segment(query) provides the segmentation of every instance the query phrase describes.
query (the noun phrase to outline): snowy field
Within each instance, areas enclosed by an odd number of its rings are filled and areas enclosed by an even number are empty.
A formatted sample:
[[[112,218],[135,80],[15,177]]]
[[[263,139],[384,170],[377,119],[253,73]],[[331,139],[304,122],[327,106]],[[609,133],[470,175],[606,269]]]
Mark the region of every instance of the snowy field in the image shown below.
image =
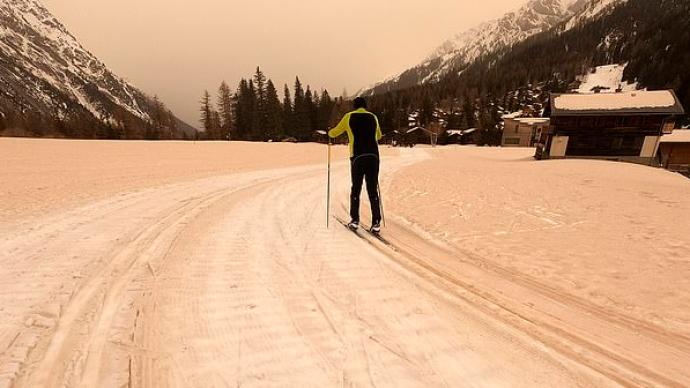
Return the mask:
[[[665,171],[636,165],[591,161],[532,161],[532,149],[484,149],[468,147],[385,149],[382,182],[387,223],[383,241],[347,231],[336,219],[345,219],[349,178],[345,147],[335,147],[331,228],[325,228],[325,146],[310,144],[94,142],[0,139],[0,387],[313,386],[690,386],[690,200],[690,180]]]

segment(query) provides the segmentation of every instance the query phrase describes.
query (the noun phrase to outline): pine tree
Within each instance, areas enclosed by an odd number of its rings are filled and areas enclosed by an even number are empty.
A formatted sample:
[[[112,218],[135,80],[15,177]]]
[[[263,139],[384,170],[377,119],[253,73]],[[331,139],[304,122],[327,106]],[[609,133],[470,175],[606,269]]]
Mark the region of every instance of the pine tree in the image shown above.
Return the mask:
[[[259,140],[263,140],[265,137],[264,131],[266,130],[267,120],[267,116],[266,101],[267,97],[266,84],[267,79],[265,75],[258,66],[254,76],[254,83],[256,100],[255,107],[255,139]]]
[[[205,90],[201,102],[201,118],[200,120],[202,124],[205,131],[207,137],[212,136],[213,124],[213,109],[211,103],[211,97],[208,91],[209,90]]]
[[[236,138],[242,140],[254,140],[258,138],[257,134],[258,130],[258,116],[256,113],[257,98],[252,80],[241,79],[235,98],[234,109]]]
[[[245,102],[247,111],[247,115],[250,121],[249,126],[247,130],[248,136],[247,140],[255,141],[259,138],[259,133],[261,130],[260,125],[260,121],[258,109],[257,96],[256,89],[253,81],[249,79],[248,84],[248,88],[247,92],[245,96]]]
[[[272,81],[269,78],[266,88],[266,99],[265,103],[266,119],[266,140],[277,140],[281,139],[283,135],[282,114],[282,108],[277,91]]]
[[[219,88],[218,99],[218,110],[221,122],[220,126],[221,128],[221,138],[224,140],[230,140],[234,120],[233,115],[233,100],[231,90],[224,80]]]
[[[289,88],[286,83],[284,86],[284,95],[282,107],[282,120],[284,135],[290,137],[294,137],[294,119],[293,106],[292,102]]]
[[[300,80],[297,76],[295,83],[294,100],[294,124],[293,136],[299,140],[306,140],[304,135],[309,129],[309,118],[308,109],[306,102],[305,93]]]
[[[314,94],[311,89],[308,85],[305,94],[305,107],[306,125],[302,134],[302,138],[299,140],[306,141],[311,140],[316,124],[316,103],[314,98]]]
[[[325,130],[329,129],[332,116],[335,105],[330,96],[327,90],[324,90],[319,100],[317,116],[317,121],[316,130]]]

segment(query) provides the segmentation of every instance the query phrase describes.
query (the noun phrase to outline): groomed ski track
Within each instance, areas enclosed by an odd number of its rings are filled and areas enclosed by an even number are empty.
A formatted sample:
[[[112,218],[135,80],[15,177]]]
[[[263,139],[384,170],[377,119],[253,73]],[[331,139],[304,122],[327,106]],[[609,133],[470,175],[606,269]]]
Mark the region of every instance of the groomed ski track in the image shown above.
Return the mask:
[[[242,173],[171,184],[118,196],[45,219],[0,237],[0,301],[21,300],[21,303],[0,303],[0,387],[54,387],[367,386],[688,386],[690,339],[599,307],[508,270],[487,258],[448,248],[402,226],[390,215],[383,233],[388,245],[363,232],[359,238],[331,219],[331,229],[325,229],[325,173],[323,165]],[[347,163],[334,164],[334,216],[344,218],[349,178]],[[424,150],[402,150],[399,156],[384,158],[383,189],[391,175],[426,157]]]

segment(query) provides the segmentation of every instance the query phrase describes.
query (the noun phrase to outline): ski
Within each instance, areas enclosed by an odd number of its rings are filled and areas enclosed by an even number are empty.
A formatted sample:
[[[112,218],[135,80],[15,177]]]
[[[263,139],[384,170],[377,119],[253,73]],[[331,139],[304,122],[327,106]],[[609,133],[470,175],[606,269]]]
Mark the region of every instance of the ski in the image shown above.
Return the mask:
[[[366,240],[366,239],[359,231],[359,229],[356,229],[356,230],[349,227],[348,223],[337,217],[334,218],[349,231],[353,233],[359,237],[360,238]]]
[[[385,238],[382,236],[380,232],[379,233],[373,232],[369,229],[364,229],[368,234],[378,240],[389,248],[395,251],[397,251],[396,247]]]
[[[385,238],[379,233],[372,232],[370,229],[360,225],[360,228],[356,230],[351,229],[348,225],[348,223],[337,217],[334,217],[341,225],[361,239],[368,242],[368,243],[373,244],[372,240],[366,237],[366,235],[369,235],[390,249],[397,252],[398,250],[392,243]],[[360,232],[362,229],[364,233]]]

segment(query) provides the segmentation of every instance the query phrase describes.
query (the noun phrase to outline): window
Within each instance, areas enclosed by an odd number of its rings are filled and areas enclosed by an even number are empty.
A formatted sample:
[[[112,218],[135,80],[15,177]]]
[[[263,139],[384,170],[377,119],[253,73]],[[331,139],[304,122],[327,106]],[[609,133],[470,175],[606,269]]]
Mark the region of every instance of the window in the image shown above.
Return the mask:
[[[567,156],[639,156],[644,140],[644,136],[638,136],[632,135],[628,136],[612,135],[579,135],[575,136],[571,136],[569,140],[567,152]]]

